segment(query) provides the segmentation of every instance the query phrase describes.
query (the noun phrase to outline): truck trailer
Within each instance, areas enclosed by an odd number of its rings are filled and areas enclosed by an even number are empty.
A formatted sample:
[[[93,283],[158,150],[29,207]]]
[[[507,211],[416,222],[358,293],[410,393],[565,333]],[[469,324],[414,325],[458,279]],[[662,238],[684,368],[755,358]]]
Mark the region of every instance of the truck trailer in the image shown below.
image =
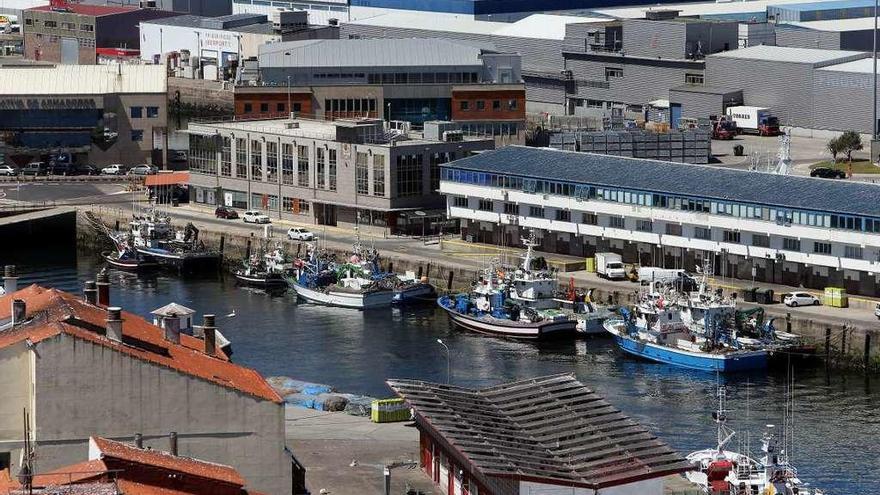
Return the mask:
[[[773,116],[768,108],[749,106],[734,106],[727,108],[726,112],[728,119],[735,123],[741,133],[750,133],[757,134],[761,136],[776,136],[780,134],[780,129],[777,117]]]

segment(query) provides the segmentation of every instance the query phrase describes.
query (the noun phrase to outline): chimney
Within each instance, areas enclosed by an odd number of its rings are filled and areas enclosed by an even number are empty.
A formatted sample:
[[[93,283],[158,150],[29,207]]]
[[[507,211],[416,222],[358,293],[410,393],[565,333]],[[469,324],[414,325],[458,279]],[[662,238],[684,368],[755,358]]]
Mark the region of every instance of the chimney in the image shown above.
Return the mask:
[[[96,281],[90,280],[85,282],[84,291],[84,300],[88,303],[93,305],[97,304],[97,290]]]
[[[4,268],[4,276],[3,278],[5,293],[10,294],[17,291],[17,284],[18,278],[16,275],[15,265],[6,265]]]
[[[178,456],[178,439],[177,432],[172,431],[169,435],[169,450],[170,454],[174,456]]]
[[[121,307],[107,307],[108,314],[106,324],[106,336],[113,341],[122,342],[122,338],[123,334],[122,331]]]
[[[165,339],[176,344],[180,342],[180,321],[176,313],[171,312],[163,321],[163,325],[165,333]]]
[[[137,448],[142,449],[143,449],[143,435],[140,433],[136,433],[134,436],[134,444]]]
[[[12,303],[12,323],[13,327],[22,324],[26,319],[26,301],[19,299],[15,299]]]
[[[108,307],[110,303],[110,287],[109,276],[105,270],[101,270],[96,276],[97,294],[97,305],[104,307]]]
[[[203,317],[203,325],[205,348],[205,354],[213,356],[216,352],[216,338],[215,315],[211,314],[205,314]]]

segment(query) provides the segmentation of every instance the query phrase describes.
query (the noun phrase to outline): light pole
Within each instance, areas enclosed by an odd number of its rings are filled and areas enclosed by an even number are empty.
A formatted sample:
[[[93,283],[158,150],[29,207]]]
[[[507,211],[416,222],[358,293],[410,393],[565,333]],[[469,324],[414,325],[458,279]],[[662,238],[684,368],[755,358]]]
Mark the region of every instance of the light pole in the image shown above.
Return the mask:
[[[447,378],[446,383],[448,384],[450,383],[451,369],[451,360],[450,351],[447,345],[439,338],[435,341],[439,344],[444,347],[447,357]]]
[[[288,118],[292,115],[291,96],[291,77],[289,74],[287,77],[287,106]]]

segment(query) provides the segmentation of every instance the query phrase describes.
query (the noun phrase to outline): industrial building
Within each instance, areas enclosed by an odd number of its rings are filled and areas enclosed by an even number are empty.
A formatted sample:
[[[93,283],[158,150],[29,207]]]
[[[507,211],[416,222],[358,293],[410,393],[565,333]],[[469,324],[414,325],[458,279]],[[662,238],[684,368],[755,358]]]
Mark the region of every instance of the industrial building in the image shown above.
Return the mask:
[[[767,6],[767,14],[768,20],[772,20],[778,23],[816,21],[822,20],[856,18],[873,16],[874,10],[874,0],[835,0],[833,1],[821,1]]]
[[[474,152],[494,148],[494,139],[466,136],[454,122],[425,123],[425,132],[420,134],[387,128],[380,119],[341,119],[333,121],[298,119],[276,119],[190,124],[186,132],[190,135],[190,200],[204,204],[264,210],[272,216],[321,225],[375,226],[378,231],[414,233],[445,217],[445,200],[439,193],[440,164],[468,156]]]
[[[760,281],[812,288],[843,287],[852,294],[877,295],[880,283],[880,184],[792,176],[647,160],[513,146],[468,157],[442,167],[440,190],[447,198],[448,216],[460,220],[463,238],[498,245],[516,245],[533,228],[544,251],[584,256],[607,251],[621,252],[626,262],[691,270],[708,257],[716,275]]]
[[[232,14],[232,6],[233,0],[82,0],[82,3],[95,5],[114,6],[148,7],[180,14],[185,14],[211,17],[228,15]]]
[[[167,122],[167,92],[165,68],[161,66],[116,64],[112,65],[39,65],[20,67],[0,67],[0,148],[4,149],[7,160],[22,165],[32,161],[45,160],[45,153],[61,152],[73,155],[75,161],[100,166],[116,163],[131,165],[142,163],[160,163]]]
[[[657,495],[664,494],[665,477],[689,471],[692,467],[685,459],[646,428],[633,421],[571,375],[564,374],[540,377],[478,389],[412,380],[391,379],[387,383],[412,409],[420,437],[419,464],[424,473],[438,485],[441,493],[452,495],[473,493],[483,495],[522,494],[583,494],[587,493]],[[590,463],[586,459],[602,459]]]
[[[115,6],[102,6],[65,2],[62,7],[45,5],[24,10],[22,16],[22,32],[24,39],[24,54],[27,59],[65,64],[96,64],[103,59],[112,60],[138,58],[140,43],[137,27],[140,22],[152,19],[170,17],[176,14],[162,10]]]
[[[268,15],[279,9],[297,10],[307,12],[312,23],[316,25],[325,25],[349,20],[349,0],[274,0],[270,2],[263,0],[234,0],[232,4],[232,14],[263,14]]]
[[[874,17],[869,17],[801,22],[794,22],[775,25],[776,39],[776,45],[782,46],[836,50],[873,51]]]
[[[234,80],[241,60],[257,56],[259,48],[264,44],[296,39],[338,38],[338,28],[331,26],[309,26],[307,11],[275,11],[271,17],[259,14],[239,14],[217,17],[207,17],[188,15],[144,22],[140,23],[141,43],[141,59],[146,62],[155,63],[165,62],[165,57],[172,58],[168,65],[176,70],[175,76],[211,80]]]
[[[301,41],[262,45],[252,81],[242,80],[235,90],[235,113],[240,118],[280,117],[292,112],[321,119],[360,117],[383,117],[387,120],[408,122],[420,128],[427,120],[454,120],[467,133],[498,136],[500,142],[523,142],[525,127],[525,91],[521,77],[520,56],[470,44],[438,39],[347,39],[343,40]]]
[[[85,283],[84,297],[34,285],[15,291],[6,278],[7,295],[0,297],[0,371],[4,377],[0,389],[3,399],[0,411],[0,460],[15,473],[21,471],[24,451],[23,411],[30,417],[30,444],[38,449],[30,466],[31,472],[45,473],[81,462],[94,435],[143,444],[144,449],[169,450],[169,440],[175,439],[175,454],[236,467],[242,475],[231,481],[243,485],[242,476],[247,480],[246,489],[269,494],[292,494],[294,459],[286,447],[283,401],[262,376],[254,370],[233,363],[217,345],[216,319],[205,314],[199,337],[184,334],[176,325],[154,326],[141,317],[113,306],[108,284]],[[150,461],[147,451],[137,457]],[[161,489],[150,493],[168,493]]]

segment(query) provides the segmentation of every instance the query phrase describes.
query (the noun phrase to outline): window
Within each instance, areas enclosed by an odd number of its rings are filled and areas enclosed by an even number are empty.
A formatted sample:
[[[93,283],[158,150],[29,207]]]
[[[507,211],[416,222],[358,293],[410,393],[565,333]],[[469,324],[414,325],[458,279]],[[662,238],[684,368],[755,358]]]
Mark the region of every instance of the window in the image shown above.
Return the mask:
[[[321,189],[326,189],[326,173],[325,150],[323,147],[318,146],[316,149],[316,188]]]
[[[293,214],[308,215],[310,210],[310,204],[306,201],[298,198],[284,197],[283,200],[283,207],[285,211],[289,211],[293,213]]]
[[[770,240],[768,235],[756,234],[752,234],[752,245],[757,247],[770,248]]]
[[[142,142],[144,138],[144,131],[142,130],[131,130],[131,141],[134,142]]]
[[[260,106],[260,112],[263,113],[268,113],[269,111],[269,104],[267,103],[261,103]]]
[[[136,119],[144,118],[143,117],[143,107],[130,107],[130,114],[131,118]]]
[[[27,18],[29,19],[25,19],[25,25],[26,25],[30,26],[33,25],[33,19]]]
[[[704,85],[704,75],[700,74],[686,73],[685,76],[685,83],[691,85]]]
[[[423,159],[422,155],[399,155],[397,158],[397,184],[398,196],[402,197],[411,196],[417,196],[423,193],[422,179],[423,179],[422,167]]]
[[[800,251],[801,248],[799,239],[787,238],[783,238],[783,249],[790,251]]]
[[[369,178],[368,157],[366,152],[356,152],[356,194],[367,195],[369,194]]]
[[[258,140],[251,140],[251,180],[258,181],[262,181],[262,143]]]
[[[385,156],[377,154],[373,156],[373,195],[380,197],[385,197],[386,193],[385,178]]]
[[[76,25],[75,23],[67,22],[62,22],[61,24],[61,28],[67,30],[74,30],[76,29]]]
[[[501,101],[499,100],[493,100],[492,105],[492,107],[493,111],[497,111],[501,109]]]
[[[309,187],[309,150],[308,146],[301,145],[297,147],[297,158],[298,162],[297,179],[297,185],[301,187]]]
[[[670,223],[665,224],[665,231],[666,235],[677,236],[682,236],[682,226],[678,224]]]
[[[698,239],[705,240],[711,240],[712,236],[711,235],[711,229],[702,227],[695,227],[694,232],[694,237]]]
[[[529,216],[532,217],[539,218],[543,218],[545,217],[545,213],[543,208],[542,207],[534,206],[530,206],[529,209]]]
[[[249,114],[253,112],[253,107],[252,103],[245,103],[244,106],[244,113],[245,113]]]
[[[625,227],[625,219],[626,218],[613,216],[614,217],[609,217],[609,227],[614,228],[624,229]]]
[[[847,258],[856,259],[863,259],[863,248],[856,246],[845,246],[845,252],[844,256]]]
[[[337,149],[329,149],[328,152],[328,185],[330,191],[337,191]]]
[[[493,204],[492,200],[480,199],[478,205],[478,209],[482,211],[486,211],[489,212],[493,211]]]
[[[431,192],[438,192],[440,185],[440,165],[455,160],[455,152],[444,152],[440,153],[433,153],[430,157],[430,166]]]
[[[723,233],[723,238],[724,242],[733,243],[740,243],[741,237],[740,232],[734,231],[725,230]]]
[[[278,143],[273,141],[266,142],[266,158],[267,180],[270,182],[278,182]]]
[[[231,160],[232,156],[232,152],[231,148],[232,144],[232,138],[223,135],[221,143],[221,176],[226,177],[232,177],[232,165]]]
[[[204,136],[192,135],[189,141],[189,152],[188,157],[190,170],[197,173],[208,174],[212,175],[216,174],[216,168],[215,143],[213,138]]]
[[[515,99],[511,99],[509,100],[508,101],[508,110],[516,110],[518,106],[517,100]]]
[[[568,210],[556,210],[555,215],[556,220],[559,221],[571,221],[571,212]]]
[[[56,28],[57,26],[57,22],[55,21],[46,20],[45,22],[44,20],[44,27],[49,28]]]
[[[636,225],[636,230],[644,232],[653,232],[653,226],[652,221],[648,220],[637,220]]]
[[[453,200],[453,206],[458,207],[464,208],[468,208],[469,204],[468,199],[467,197],[456,196]]]
[[[280,113],[284,113],[286,111],[285,109],[286,105],[283,103],[277,103],[276,106],[276,112]]]
[[[293,111],[294,113],[298,113],[301,112],[301,103],[293,103],[292,108],[293,106]]]
[[[158,118],[159,116],[159,108],[154,106],[150,106],[146,107],[146,117],[149,118]]]
[[[513,203],[505,202],[503,206],[504,206],[504,213],[508,215],[518,215],[519,209],[517,204]]]
[[[286,185],[294,185],[294,145],[289,143],[282,143],[282,155],[281,159],[282,169],[282,183]]]
[[[612,78],[623,78],[623,69],[615,67],[605,67],[605,76],[606,82]]]
[[[477,111],[481,111],[485,110],[485,101],[483,100],[477,100],[476,103],[476,109]]]
[[[813,242],[813,252],[817,254],[831,254],[831,244],[823,242]]]
[[[247,140],[244,138],[236,138],[235,142],[236,152],[236,177],[246,179],[247,177]]]
[[[465,100],[460,102],[460,110],[463,111],[468,111],[470,108],[470,102]]]
[[[592,225],[598,225],[598,218],[596,214],[590,213],[582,213],[582,222],[583,224]]]
[[[94,26],[90,24],[81,24],[80,26],[80,30],[88,32],[90,32],[94,31]]]

